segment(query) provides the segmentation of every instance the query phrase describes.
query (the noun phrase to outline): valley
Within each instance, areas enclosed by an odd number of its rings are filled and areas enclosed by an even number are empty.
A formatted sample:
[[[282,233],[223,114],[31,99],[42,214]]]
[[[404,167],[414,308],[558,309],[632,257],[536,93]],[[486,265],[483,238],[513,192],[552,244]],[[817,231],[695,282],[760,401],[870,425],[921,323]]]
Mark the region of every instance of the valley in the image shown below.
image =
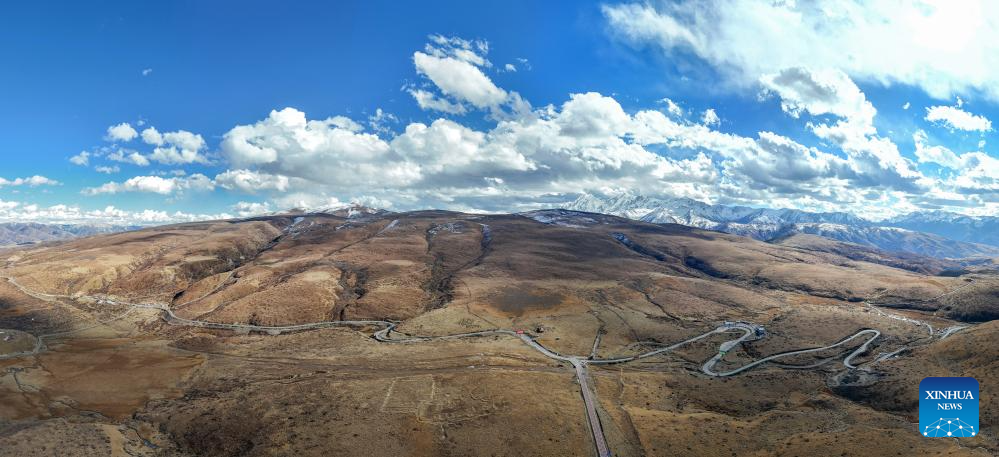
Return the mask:
[[[941,372],[953,358],[938,351],[994,331],[994,324],[956,321],[967,298],[986,303],[998,281],[984,272],[957,277],[933,276],[821,252],[680,226],[642,223],[598,214],[555,211],[489,216],[434,211],[409,213],[297,214],[163,227],[0,253],[6,262],[0,287],[0,327],[34,335],[1,359],[0,445],[30,456],[40,439],[85,456],[87,448],[134,455],[326,455],[374,442],[374,455],[644,455],[801,454],[836,438],[848,455],[870,455],[905,446],[929,454],[988,455],[995,447],[995,428],[985,429],[973,444],[923,440],[914,432],[913,399],[903,395],[927,373]],[[992,398],[983,398],[983,418],[998,411]]]

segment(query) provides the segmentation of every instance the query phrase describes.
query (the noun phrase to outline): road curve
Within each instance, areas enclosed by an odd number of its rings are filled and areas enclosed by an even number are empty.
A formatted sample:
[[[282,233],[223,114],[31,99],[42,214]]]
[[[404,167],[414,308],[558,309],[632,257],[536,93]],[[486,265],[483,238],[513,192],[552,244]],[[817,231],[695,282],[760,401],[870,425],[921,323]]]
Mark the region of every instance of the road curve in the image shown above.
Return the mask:
[[[843,364],[848,370],[857,368],[851,361],[856,357],[866,352],[873,341],[880,337],[881,333],[873,329],[863,329],[829,346],[791,351],[772,355],[749,363],[736,369],[719,373],[713,369],[727,352],[748,340],[762,338],[765,334],[762,327],[752,323],[742,322],[726,322],[711,330],[672,345],[630,356],[599,359],[589,359],[593,354],[584,356],[564,355],[547,348],[529,334],[505,329],[495,329],[446,335],[432,336],[410,335],[395,331],[398,323],[386,320],[361,320],[327,321],[281,326],[266,326],[246,324],[231,324],[189,319],[177,316],[167,303],[131,303],[100,296],[75,296],[41,293],[33,291],[21,285],[13,277],[4,277],[13,285],[27,295],[46,300],[87,298],[103,303],[129,306],[126,312],[108,321],[99,322],[91,326],[60,333],[44,335],[36,338],[36,347],[29,353],[11,354],[0,359],[35,355],[44,349],[43,338],[78,332],[120,319],[137,309],[152,309],[160,312],[160,316],[167,324],[174,325],[242,332],[259,332],[275,335],[283,333],[338,327],[381,327],[371,335],[378,342],[399,344],[502,335],[513,336],[545,356],[554,360],[572,365],[581,391],[589,425],[598,457],[608,457],[612,455],[600,424],[595,395],[589,384],[587,365],[606,365],[626,363],[660,355],[720,333],[739,331],[743,334],[737,338],[721,343],[717,354],[703,364],[701,371],[708,376],[717,377],[733,376],[774,360],[795,355],[818,352],[842,346],[864,335],[871,335],[869,339],[843,359]],[[963,328],[948,329],[947,335]]]
[[[824,351],[841,346],[863,335],[871,334],[872,336],[843,360],[844,366],[849,369],[857,368],[851,362],[853,358],[866,352],[872,342],[880,336],[881,332],[871,329],[864,329],[834,344],[822,347],[791,351],[772,355],[752,362],[733,370],[725,372],[718,372],[714,371],[714,366],[724,357],[724,353],[720,352],[706,362],[702,367],[702,372],[710,376],[721,377],[726,377],[735,375],[765,363],[782,358],[797,355]],[[724,343],[723,346],[727,343],[734,343],[729,347],[732,347],[743,342],[750,334],[745,334],[737,339]]]

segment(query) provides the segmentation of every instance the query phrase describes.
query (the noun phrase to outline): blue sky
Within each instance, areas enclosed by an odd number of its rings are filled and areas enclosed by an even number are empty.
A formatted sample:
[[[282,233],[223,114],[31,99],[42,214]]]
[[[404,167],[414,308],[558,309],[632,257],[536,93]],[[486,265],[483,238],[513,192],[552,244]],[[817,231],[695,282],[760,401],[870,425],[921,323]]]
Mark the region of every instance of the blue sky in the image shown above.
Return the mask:
[[[998,13],[990,3],[840,2],[823,8],[811,2],[731,2],[429,2],[100,2],[36,2],[6,6],[0,21],[0,155],[0,219],[70,222],[91,221],[154,223],[356,202],[399,210],[434,207],[471,211],[514,211],[560,204],[586,193],[691,197],[708,202],[850,211],[876,219],[917,210],[942,209],[970,214],[999,214],[999,169],[991,123],[999,100]]]

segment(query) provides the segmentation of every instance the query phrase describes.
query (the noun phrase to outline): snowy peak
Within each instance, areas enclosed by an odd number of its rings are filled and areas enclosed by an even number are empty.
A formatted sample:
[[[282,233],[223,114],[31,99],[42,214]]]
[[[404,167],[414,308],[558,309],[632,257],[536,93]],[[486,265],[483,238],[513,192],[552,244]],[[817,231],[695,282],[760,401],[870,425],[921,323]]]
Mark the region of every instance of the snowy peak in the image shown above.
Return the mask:
[[[672,223],[725,232],[767,241],[797,233],[811,234],[895,252],[909,252],[936,257],[957,258],[999,255],[999,222],[998,218],[975,218],[941,211],[911,214],[900,218],[878,223],[845,212],[812,212],[794,209],[773,209],[709,204],[686,198],[656,198],[630,194],[605,197],[585,194],[563,208],[565,209],[607,214],[654,223]],[[984,232],[989,219],[993,229]]]
[[[323,206],[315,207],[298,207],[272,213],[271,215],[317,213],[328,214],[349,219],[353,219],[367,216],[385,214],[390,212],[382,209],[368,207],[357,204],[350,205]]]
[[[800,223],[829,223],[859,225],[870,225],[870,222],[849,213],[815,213],[792,209],[776,209],[754,208],[742,206],[713,205],[687,198],[656,198],[627,194],[605,198],[586,194],[564,207],[565,209],[610,214],[656,223],[676,223],[710,229],[729,223],[778,225]]]

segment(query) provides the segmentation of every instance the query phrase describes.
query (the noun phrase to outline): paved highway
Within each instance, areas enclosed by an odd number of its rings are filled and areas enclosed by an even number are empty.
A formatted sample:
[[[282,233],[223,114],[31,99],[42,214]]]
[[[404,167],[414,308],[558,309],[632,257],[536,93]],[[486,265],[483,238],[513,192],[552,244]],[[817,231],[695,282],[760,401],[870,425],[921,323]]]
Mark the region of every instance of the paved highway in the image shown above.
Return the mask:
[[[589,386],[588,373],[586,367],[586,361],[575,358],[570,360],[574,368],[586,409],[588,421],[593,438],[598,457],[612,457],[610,450],[604,435],[597,411],[595,395],[591,390]]]
[[[880,332],[872,329],[864,329],[834,344],[822,347],[798,350],[776,354],[754,361],[736,369],[725,372],[714,372],[714,366],[725,356],[725,346],[732,348],[746,340],[752,333],[746,332],[737,339],[723,343],[721,351],[705,363],[702,367],[702,372],[711,376],[722,377],[733,376],[767,362],[796,355],[819,352],[842,346],[851,341],[864,335],[872,335],[869,339],[843,359],[844,366],[849,369],[857,368],[851,362],[857,356],[866,352],[870,344],[880,336]]]

